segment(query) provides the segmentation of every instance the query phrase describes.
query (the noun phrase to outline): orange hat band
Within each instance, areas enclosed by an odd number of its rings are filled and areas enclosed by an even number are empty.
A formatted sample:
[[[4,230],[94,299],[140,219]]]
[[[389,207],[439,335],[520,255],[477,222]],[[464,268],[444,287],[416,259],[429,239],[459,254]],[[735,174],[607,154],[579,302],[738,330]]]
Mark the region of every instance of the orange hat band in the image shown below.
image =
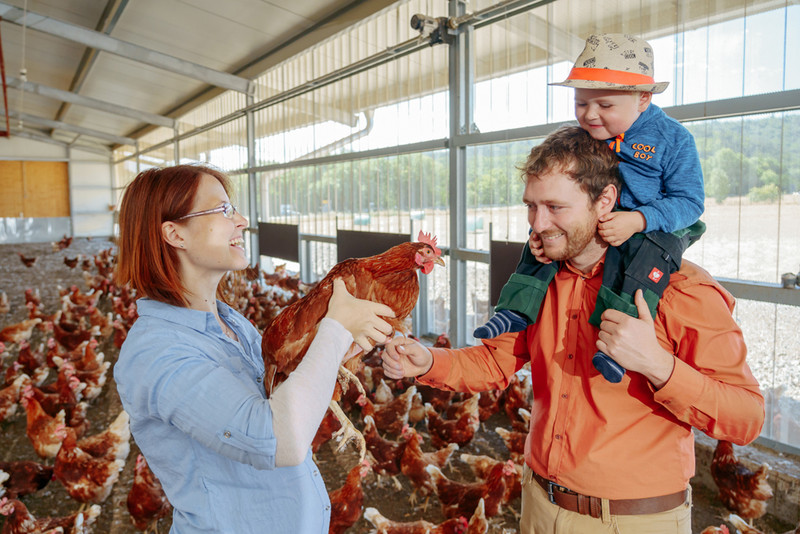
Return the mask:
[[[624,71],[594,68],[576,68],[571,70],[567,80],[575,80],[594,81],[614,83],[624,85],[630,85],[653,84],[655,80],[650,76]]]

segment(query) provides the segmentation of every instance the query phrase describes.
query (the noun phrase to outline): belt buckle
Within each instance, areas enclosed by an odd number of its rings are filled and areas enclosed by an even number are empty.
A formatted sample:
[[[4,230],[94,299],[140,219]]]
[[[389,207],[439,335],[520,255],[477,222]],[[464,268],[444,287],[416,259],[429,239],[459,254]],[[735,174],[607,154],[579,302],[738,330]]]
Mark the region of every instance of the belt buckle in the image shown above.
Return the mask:
[[[567,493],[569,490],[565,487],[553,482],[548,480],[547,483],[547,492],[549,500],[552,504],[558,505],[554,498],[554,488],[563,493]]]

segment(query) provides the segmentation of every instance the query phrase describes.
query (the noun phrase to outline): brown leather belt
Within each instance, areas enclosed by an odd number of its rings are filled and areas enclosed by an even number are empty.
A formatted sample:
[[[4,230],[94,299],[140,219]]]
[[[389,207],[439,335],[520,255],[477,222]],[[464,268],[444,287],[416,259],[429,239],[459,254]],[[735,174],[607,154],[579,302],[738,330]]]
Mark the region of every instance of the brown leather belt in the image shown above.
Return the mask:
[[[547,493],[551,503],[570,511],[591,516],[595,518],[601,517],[602,509],[602,498],[592,497],[579,494],[542,477],[531,470],[531,475]],[[686,502],[688,491],[684,490],[673,494],[649,498],[633,499],[609,500],[609,507],[611,515],[638,515],[658,513],[673,509]]]

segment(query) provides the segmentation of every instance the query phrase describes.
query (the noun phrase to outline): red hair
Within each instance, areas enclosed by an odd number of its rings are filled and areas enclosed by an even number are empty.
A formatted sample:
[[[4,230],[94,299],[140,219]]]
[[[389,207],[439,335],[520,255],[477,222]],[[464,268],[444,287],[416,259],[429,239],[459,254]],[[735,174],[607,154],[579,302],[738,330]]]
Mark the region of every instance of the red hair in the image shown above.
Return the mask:
[[[179,218],[190,213],[201,175],[208,174],[217,179],[229,195],[231,190],[230,179],[218,170],[200,165],[179,165],[171,167],[150,169],[142,172],[127,186],[120,206],[118,252],[115,281],[121,285],[128,283],[137,291],[138,296],[145,296],[155,300],[186,308],[188,304],[184,296],[185,288],[179,276],[177,253],[173,247],[165,242],[162,236],[162,224]]]

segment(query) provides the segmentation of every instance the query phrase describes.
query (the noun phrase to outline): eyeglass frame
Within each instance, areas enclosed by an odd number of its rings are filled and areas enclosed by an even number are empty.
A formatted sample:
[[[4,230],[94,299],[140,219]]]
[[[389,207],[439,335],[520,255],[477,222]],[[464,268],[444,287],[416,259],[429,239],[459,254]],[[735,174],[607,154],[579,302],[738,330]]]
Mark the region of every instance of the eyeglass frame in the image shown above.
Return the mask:
[[[176,221],[180,221],[188,218],[205,215],[217,213],[222,213],[225,218],[229,219],[233,219],[234,215],[238,212],[238,208],[230,202],[224,202],[223,204],[215,208],[187,214],[174,220]],[[231,211],[229,216],[225,213],[230,206]]]

